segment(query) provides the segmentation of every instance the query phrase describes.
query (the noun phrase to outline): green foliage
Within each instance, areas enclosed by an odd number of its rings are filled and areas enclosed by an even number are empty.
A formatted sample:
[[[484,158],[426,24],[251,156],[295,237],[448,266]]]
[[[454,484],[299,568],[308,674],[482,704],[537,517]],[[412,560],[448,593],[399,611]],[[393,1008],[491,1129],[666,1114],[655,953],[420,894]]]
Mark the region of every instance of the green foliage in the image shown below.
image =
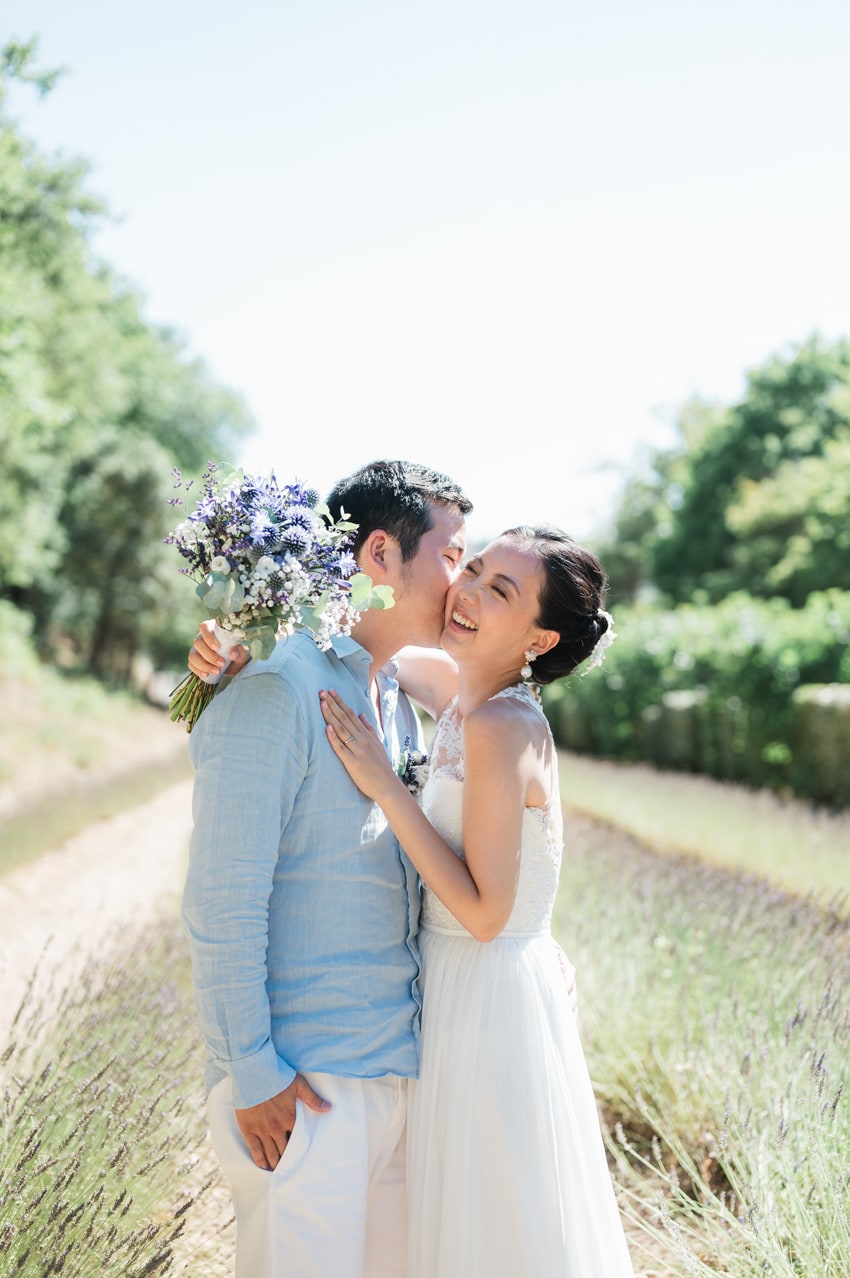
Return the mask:
[[[740,402],[724,407],[695,400],[684,406],[678,417],[680,441],[676,448],[651,455],[643,472],[627,481],[610,531],[598,551],[611,576],[613,602],[636,599],[647,585],[676,603],[700,596],[715,602],[736,591],[787,598],[800,607],[810,592],[850,586],[850,345],[845,340],[829,344],[815,337],[750,373]]]
[[[28,614],[22,612],[6,601],[0,599],[0,633],[3,649],[3,674],[0,678],[0,683],[4,677],[16,679],[25,677],[37,668],[38,662],[32,640],[32,622]]]
[[[201,362],[189,356],[177,334],[146,322],[140,298],[105,264],[93,259],[87,239],[105,207],[85,189],[86,165],[44,156],[5,113],[0,87],[0,455],[0,594],[31,613],[40,650],[124,680],[134,653],[140,646],[160,657],[178,623],[184,638],[197,616],[188,593],[166,583],[158,543],[169,528],[168,475],[173,464],[198,474],[210,456],[231,453],[252,422],[238,397],[214,385]],[[7,45],[0,56],[0,86],[12,76],[47,92],[57,76],[32,69],[36,45]]]
[[[687,604],[669,612],[644,605],[617,612],[618,638],[602,670],[544,690],[544,700],[559,742],[577,751],[626,760],[654,758],[665,766],[697,768],[717,777],[761,785],[785,786],[795,771],[795,714],[791,695],[802,684],[843,682],[850,676],[850,593],[835,590],[811,594],[804,609],[795,609],[784,599],[759,600],[743,594],[731,595],[715,606]]]
[[[357,572],[349,580],[351,591],[351,604],[358,611],[365,611],[371,609],[381,611],[394,607],[395,602],[393,588],[388,586],[374,586],[370,577],[366,574]]]
[[[649,583],[648,569],[654,547],[665,526],[666,510],[661,494],[670,459],[666,453],[654,452],[647,456],[639,468],[625,483],[611,527],[595,548],[605,568],[609,583],[610,605],[615,608],[623,602],[632,602],[644,593]]]
[[[850,699],[850,683],[830,685],[805,685],[795,690],[793,697],[796,725],[794,748],[794,778],[805,793],[816,799],[850,806]]]
[[[34,64],[39,42],[33,39],[26,42],[15,40],[9,41],[0,50],[0,104],[6,96],[6,84],[8,80],[13,79],[33,85],[41,97],[51,90],[62,73],[62,68],[49,71],[35,69]]]
[[[787,594],[793,581],[799,599],[802,590],[793,573],[767,580],[758,575],[765,556],[754,564],[746,546],[752,518],[779,543],[790,513],[785,506],[790,481],[804,459],[825,459],[829,445],[850,448],[850,344],[841,341],[830,346],[815,337],[784,358],[776,357],[749,375],[745,397],[708,425],[684,456],[681,498],[670,514],[669,530],[659,537],[653,553],[653,581],[669,597],[680,602],[702,588],[715,600],[739,588],[763,595]],[[832,511],[818,511],[817,504],[825,479],[811,477],[805,491],[797,494],[794,503],[794,530],[799,542],[793,559],[799,574],[801,558],[807,560],[809,589],[823,589],[840,583],[830,575],[833,563],[824,563],[818,553],[824,516],[850,521],[850,487],[845,483],[832,488]],[[810,510],[815,522],[807,528],[806,516]]]
[[[726,511],[727,526],[736,539],[733,554],[734,570],[749,580],[760,584],[760,593],[782,595],[801,607],[810,593],[827,581],[844,590],[850,589],[850,429],[844,437],[826,440],[822,454],[784,461],[771,476],[760,482],[741,481],[736,499]]]

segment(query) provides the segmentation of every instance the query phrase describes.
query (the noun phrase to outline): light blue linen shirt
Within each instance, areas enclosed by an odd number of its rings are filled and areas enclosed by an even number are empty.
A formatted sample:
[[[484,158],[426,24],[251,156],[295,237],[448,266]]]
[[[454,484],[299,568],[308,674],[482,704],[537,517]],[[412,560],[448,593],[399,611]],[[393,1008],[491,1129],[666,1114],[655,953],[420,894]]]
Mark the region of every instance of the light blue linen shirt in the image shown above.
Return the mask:
[[[200,1023],[207,1045],[206,1089],[229,1074],[237,1109],[257,1104],[289,1086],[297,1071],[313,1070],[354,1077],[417,1076],[419,1030],[418,959],[415,939],[419,909],[418,879],[378,807],[356,789],[328,744],[317,693],[331,687],[375,723],[368,687],[370,655],[351,638],[339,637],[322,653],[307,633],[279,642],[270,660],[252,662],[207,707],[190,737],[189,752],[196,772],[193,801],[194,825],[182,913],[189,940]],[[418,747],[421,727],[412,706],[399,691],[392,663],[378,678],[384,738],[391,758],[397,759],[407,735]]]

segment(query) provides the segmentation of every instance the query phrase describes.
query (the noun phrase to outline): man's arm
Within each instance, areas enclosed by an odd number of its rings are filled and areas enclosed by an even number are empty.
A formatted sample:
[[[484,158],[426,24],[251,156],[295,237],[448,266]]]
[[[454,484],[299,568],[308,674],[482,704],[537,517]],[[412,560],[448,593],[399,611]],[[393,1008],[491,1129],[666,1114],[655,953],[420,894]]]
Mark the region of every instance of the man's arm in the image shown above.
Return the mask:
[[[264,1170],[274,1170],[284,1152],[294,1128],[296,1115],[296,1098],[317,1111],[328,1111],[331,1105],[319,1096],[301,1074],[296,1074],[291,1085],[276,1095],[258,1105],[235,1110],[236,1120],[256,1165]]]
[[[200,1022],[211,1054],[232,1079],[236,1116],[257,1165],[275,1167],[294,1124],[296,1096],[319,1110],[324,1105],[291,1065],[279,1056],[273,1044],[267,988],[268,908],[282,835],[307,768],[307,739],[297,702],[280,676],[272,672],[238,680],[206,709],[189,741],[196,776],[193,799],[194,825],[182,912],[189,940]]]

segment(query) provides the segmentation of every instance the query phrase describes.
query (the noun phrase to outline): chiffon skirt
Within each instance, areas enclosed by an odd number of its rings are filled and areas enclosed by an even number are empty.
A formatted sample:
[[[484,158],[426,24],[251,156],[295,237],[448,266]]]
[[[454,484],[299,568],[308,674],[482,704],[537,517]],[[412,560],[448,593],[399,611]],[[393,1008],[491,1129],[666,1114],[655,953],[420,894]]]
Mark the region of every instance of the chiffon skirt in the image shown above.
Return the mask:
[[[420,1078],[411,1091],[409,1131],[410,1278],[632,1278],[633,1273],[606,1160],[596,1104],[551,936],[503,936],[485,945],[464,932],[423,929],[419,934],[423,971],[422,1052]]]

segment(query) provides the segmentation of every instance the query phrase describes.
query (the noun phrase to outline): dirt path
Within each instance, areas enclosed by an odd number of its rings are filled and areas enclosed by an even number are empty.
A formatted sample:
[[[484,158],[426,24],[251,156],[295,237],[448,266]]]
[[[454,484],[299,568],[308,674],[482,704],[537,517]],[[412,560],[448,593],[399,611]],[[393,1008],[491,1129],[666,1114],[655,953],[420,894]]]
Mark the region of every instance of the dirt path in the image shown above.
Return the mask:
[[[122,922],[136,924],[177,910],[185,871],[187,846],[191,827],[190,780],[173,787],[141,807],[93,825],[58,848],[0,878],[0,1038],[13,1017],[35,967],[39,965],[39,986],[60,970],[63,983],[73,978],[75,967]],[[192,1278],[229,1278],[233,1271],[233,1227],[218,1232],[232,1216],[228,1192],[218,1185],[203,1198],[197,1209],[205,1218],[193,1221],[192,1235],[205,1234],[215,1241],[179,1261],[173,1272]],[[645,1253],[640,1232],[631,1227],[629,1234],[637,1278],[676,1278],[682,1271],[670,1262],[658,1262]],[[216,1166],[209,1144],[200,1149],[199,1180]]]
[[[0,1041],[37,967],[36,990],[48,988],[54,979],[64,987],[93,950],[114,940],[116,926],[144,923],[178,911],[191,827],[191,780],[165,791],[143,806],[90,826],[70,841],[0,878]],[[233,1272],[234,1235],[229,1191],[220,1183],[201,1197],[191,1229],[192,1238],[207,1235],[212,1243],[180,1255],[172,1272],[188,1278],[230,1278]],[[199,1162],[194,1174],[199,1185],[217,1168],[211,1145],[207,1142],[198,1150]]]
[[[61,966],[67,979],[86,952],[118,924],[144,921],[163,911],[176,910],[185,870],[186,852],[191,826],[191,781],[167,790],[140,808],[96,823],[58,848],[0,878],[0,1029],[5,1029],[43,952],[43,980]]]

